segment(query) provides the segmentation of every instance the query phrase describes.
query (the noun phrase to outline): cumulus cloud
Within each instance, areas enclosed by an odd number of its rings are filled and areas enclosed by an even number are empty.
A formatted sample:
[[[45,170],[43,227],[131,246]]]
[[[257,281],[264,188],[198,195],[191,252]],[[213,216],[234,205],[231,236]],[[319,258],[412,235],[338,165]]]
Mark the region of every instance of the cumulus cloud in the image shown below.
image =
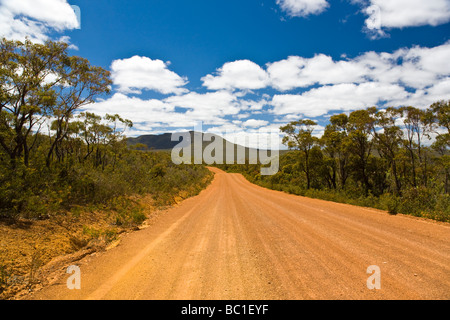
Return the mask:
[[[104,116],[106,113],[111,114],[119,114],[124,118],[131,120],[135,123],[145,122],[151,127],[159,127],[163,125],[181,124],[183,123],[182,114],[178,114],[174,112],[174,106],[173,106],[158,99],[143,99],[136,97],[130,97],[121,93],[116,93],[108,99],[85,106],[84,111],[94,112],[95,113]]]
[[[48,39],[48,35],[49,31],[54,30],[60,32],[66,30],[74,29],[79,27],[79,23],[72,7],[68,4],[66,0],[0,0],[0,36],[5,38],[23,41],[27,38],[35,42],[41,43]]]
[[[281,8],[284,11],[290,16],[295,17],[305,17],[309,15],[316,15],[321,13],[327,9],[329,5],[326,0],[277,0],[276,2]]]
[[[138,124],[138,132],[144,132],[145,125],[157,131],[164,127],[171,128],[191,128],[200,120],[206,125],[222,129],[239,128],[245,131],[253,130],[283,123],[302,117],[314,118],[335,112],[350,111],[376,105],[381,107],[386,106],[412,105],[421,108],[425,108],[435,101],[450,99],[450,66],[447,62],[450,56],[450,41],[439,46],[429,48],[417,46],[399,49],[393,52],[366,52],[353,58],[342,57],[336,61],[328,55],[318,54],[310,58],[292,56],[282,60],[270,63],[262,67],[248,60],[240,60],[224,64],[214,75],[208,75],[202,78],[205,87],[211,90],[204,93],[189,91],[183,88],[187,81],[168,69],[168,64],[140,56],[113,62],[113,80],[120,90],[112,98],[92,105],[89,110],[100,114],[109,113],[118,113]],[[149,89],[170,94],[167,98],[149,100],[126,96],[131,93],[138,93]],[[267,94],[271,88],[279,91],[271,96]]]
[[[398,0],[394,1],[388,0],[371,0],[371,4],[380,8],[381,20],[382,27],[397,28],[426,25],[436,26],[450,21],[450,2],[447,0],[429,0],[425,1],[421,0]]]
[[[232,90],[236,89],[243,90],[247,90],[260,89],[266,87],[268,83],[268,76],[264,70],[260,66],[253,62],[248,60],[239,60],[237,61],[225,63],[222,67],[218,69],[214,75],[209,74],[201,79],[204,86],[211,90],[222,90],[220,89]]]
[[[359,82],[363,81],[367,71],[364,67],[362,68],[357,62],[341,60],[336,62],[329,56],[319,54],[311,58],[305,58],[296,56],[292,56],[284,60],[268,64],[267,70],[273,87],[279,90],[284,91],[300,87],[307,87],[316,84],[336,84],[346,82]]]
[[[355,1],[364,4],[363,12],[368,16],[365,22],[366,28],[374,38],[386,36],[384,29],[412,27],[428,25],[432,26],[436,26],[450,21],[450,2],[447,0],[398,0],[394,1],[390,0],[371,0],[367,1]]]
[[[346,59],[335,61],[329,56],[319,54],[311,58],[292,56],[287,59],[268,64],[267,69],[270,79],[271,86],[281,91],[291,90],[297,88],[304,88],[315,85],[325,85],[347,83],[362,83],[370,81],[391,84],[400,84],[409,88],[422,89],[433,85],[450,75],[450,66],[447,62],[450,58],[450,41],[442,45],[432,48],[416,47],[400,49],[392,53],[382,52],[367,52],[352,59]]]
[[[157,130],[163,127],[178,128],[192,128],[196,123],[200,121],[207,125],[224,125],[229,121],[224,118],[230,115],[237,115],[242,108],[237,97],[229,92],[223,91],[217,91],[203,94],[192,92],[180,95],[176,95],[170,96],[164,99],[144,99],[137,97],[131,97],[122,93],[116,93],[110,98],[86,106],[84,110],[101,115],[118,113],[124,118],[128,119],[137,124],[140,132],[144,132],[143,127],[146,126],[148,131],[153,130]]]
[[[442,79],[450,75],[450,65],[446,62],[450,57],[450,41],[444,44],[433,48],[428,48],[416,46],[411,48],[403,48],[391,53],[381,53],[369,52],[360,56],[355,59],[356,63],[367,70],[367,78],[386,83],[400,83],[405,86],[416,89],[422,89],[434,85]]]
[[[264,120],[250,119],[246,121],[243,124],[244,127],[259,128],[265,126],[269,124],[269,122]]]
[[[204,93],[190,92],[179,95],[173,95],[163,99],[145,99],[120,93],[116,93],[109,98],[86,106],[83,110],[101,115],[118,113],[124,118],[131,120],[135,124],[128,134],[134,136],[141,134],[156,133],[162,133],[165,128],[176,128],[184,130],[192,130],[200,122],[204,125],[230,131],[242,130],[251,130],[269,125],[269,121],[263,120],[246,119],[247,121],[235,120],[237,119],[251,117],[255,112],[253,106],[257,104],[267,104],[268,101],[261,102],[243,99],[229,91],[223,90]]]
[[[228,115],[234,115],[239,113],[241,109],[237,97],[231,93],[226,91],[216,91],[202,94],[194,92],[190,92],[186,94],[178,96],[171,96],[164,100],[166,102],[176,107],[187,109],[187,110],[184,114],[186,118],[202,121],[208,124],[216,124],[223,123],[222,118]]]
[[[385,84],[374,82],[366,82],[368,83],[356,84],[346,83],[328,86],[324,86],[312,89],[301,94],[294,94],[274,95],[272,102],[273,108],[272,112],[278,115],[291,114],[309,117],[316,117],[324,115],[333,110],[346,111],[370,107],[386,99],[394,99],[398,101],[405,99],[408,95],[404,88],[398,85]]]
[[[435,84],[425,89],[419,89],[414,92],[409,93],[404,99],[392,99],[389,103],[394,106],[400,105],[413,106],[423,109],[429,106],[433,103],[437,101],[450,99],[450,77],[446,77],[448,78],[443,79]]]
[[[243,127],[238,124],[232,124],[228,123],[223,125],[210,128],[207,129],[206,132],[215,134],[220,136],[232,143],[251,148],[260,149],[271,149],[273,150],[283,148],[281,141],[281,133],[279,129],[279,125],[272,125],[260,126],[252,128],[247,127]]]
[[[140,94],[144,90],[153,90],[165,94],[175,93],[176,94],[187,92],[186,88],[181,88],[188,83],[186,78],[180,76],[174,72],[169,70],[168,67],[169,63],[158,60],[153,60],[147,57],[135,56],[127,59],[121,59],[113,61],[111,67],[112,74],[111,76],[114,83],[118,87],[118,91],[124,93],[135,93]]]

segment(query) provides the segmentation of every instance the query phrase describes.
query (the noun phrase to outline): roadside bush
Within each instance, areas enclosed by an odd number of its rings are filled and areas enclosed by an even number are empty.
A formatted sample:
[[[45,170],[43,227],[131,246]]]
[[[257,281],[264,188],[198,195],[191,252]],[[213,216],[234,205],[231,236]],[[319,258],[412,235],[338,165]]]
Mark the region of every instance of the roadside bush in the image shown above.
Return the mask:
[[[411,188],[403,192],[402,196],[402,200],[401,207],[402,213],[409,214],[416,216],[421,216],[423,212],[429,212],[433,211],[436,207],[436,196],[434,192],[430,189],[423,187],[416,188]]]
[[[144,221],[147,217],[144,212],[142,205],[138,202],[128,198],[123,197],[119,197],[111,200],[108,204],[108,209],[112,210],[115,217],[115,225],[120,226],[127,227],[131,227],[139,225]]]
[[[387,193],[380,196],[380,201],[381,208],[379,209],[387,210],[389,213],[394,215],[399,213],[399,211],[401,207],[401,200],[399,197],[392,194]]]
[[[174,198],[182,192],[188,195],[195,195],[206,186],[212,178],[212,174],[206,167],[199,165],[176,165],[172,163],[169,152],[148,152],[132,150],[123,151],[123,156],[112,165],[107,165],[102,168],[94,166],[89,162],[84,162],[73,164],[68,168],[63,164],[56,164],[49,168],[39,168],[19,166],[13,171],[6,167],[0,171],[0,217],[21,217],[31,219],[38,219],[47,218],[63,210],[69,210],[77,206],[95,206],[100,205],[106,207],[111,203],[117,207],[117,199],[122,199],[134,195],[152,194],[159,205],[167,205],[175,202]],[[119,213],[130,208],[123,207],[118,210],[118,224],[138,223],[144,219],[143,215],[138,211],[131,210],[131,216]]]
[[[348,179],[344,189],[316,188],[307,189],[301,175],[295,173],[292,164],[282,164],[280,170],[275,176],[260,176],[257,165],[245,165],[217,166],[220,168],[225,169],[229,172],[234,172],[243,174],[248,181],[267,188],[297,195],[360,206],[369,207],[385,210],[390,214],[394,215],[399,213],[406,214],[433,219],[439,221],[450,222],[450,195],[439,191],[435,188],[428,187],[404,188],[401,197],[391,192],[387,192],[379,194],[375,194],[370,190],[363,190],[362,185]]]

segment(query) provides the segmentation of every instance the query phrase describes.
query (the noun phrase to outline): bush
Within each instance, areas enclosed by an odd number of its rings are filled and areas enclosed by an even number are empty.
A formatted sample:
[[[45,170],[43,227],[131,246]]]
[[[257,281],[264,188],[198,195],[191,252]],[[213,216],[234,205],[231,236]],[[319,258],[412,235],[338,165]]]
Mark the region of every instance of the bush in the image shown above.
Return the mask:
[[[436,196],[434,192],[430,189],[423,187],[416,188],[411,188],[404,191],[402,197],[402,213],[409,214],[416,216],[421,216],[423,212],[429,212],[433,211],[436,207]]]
[[[128,198],[123,197],[119,197],[111,200],[108,205],[109,209],[113,211],[115,216],[115,224],[118,226],[122,226],[129,227],[136,226],[142,223],[147,217],[144,212],[142,205],[138,202]]]
[[[391,214],[395,215],[399,213],[400,206],[401,204],[401,200],[399,197],[392,194],[387,193],[380,196],[380,201],[381,209],[386,210]]]
[[[111,201],[114,206],[118,206],[117,201],[134,195],[153,194],[158,205],[167,205],[173,203],[176,196],[183,192],[188,196],[196,194],[205,187],[212,177],[211,171],[200,165],[176,165],[172,163],[169,152],[147,152],[132,150],[123,151],[122,157],[112,164],[101,167],[96,167],[90,162],[71,163],[70,167],[63,163],[54,165],[49,168],[44,167],[31,167],[19,166],[13,170],[0,163],[0,217],[21,217],[33,219],[47,218],[61,210],[70,210],[77,206],[109,206]],[[129,208],[123,207],[118,210],[118,224],[138,223],[145,218],[136,207],[132,207],[130,213],[122,214]]]

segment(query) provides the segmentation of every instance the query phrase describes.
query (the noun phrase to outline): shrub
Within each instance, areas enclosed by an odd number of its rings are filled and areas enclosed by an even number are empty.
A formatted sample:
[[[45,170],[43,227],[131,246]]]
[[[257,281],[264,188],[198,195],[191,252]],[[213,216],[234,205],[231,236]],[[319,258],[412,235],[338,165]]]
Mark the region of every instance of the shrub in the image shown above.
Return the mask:
[[[401,200],[398,196],[388,193],[387,193],[380,196],[380,201],[381,209],[387,210],[389,213],[394,215],[398,213],[400,208]]]

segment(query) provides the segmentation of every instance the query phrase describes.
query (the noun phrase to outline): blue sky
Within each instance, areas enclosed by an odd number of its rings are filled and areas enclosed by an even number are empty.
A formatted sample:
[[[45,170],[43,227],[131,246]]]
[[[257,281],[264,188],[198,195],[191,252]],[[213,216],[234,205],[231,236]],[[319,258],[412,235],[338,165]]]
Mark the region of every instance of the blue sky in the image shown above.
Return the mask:
[[[120,0],[87,1],[73,0],[69,2],[79,6],[82,12],[82,29],[67,33],[79,48],[79,54],[88,57],[94,63],[108,68],[113,60],[126,58],[135,55],[147,56],[153,59],[169,60],[173,63],[171,69],[182,75],[187,75],[193,84],[201,85],[199,79],[227,62],[242,59],[249,59],[260,65],[280,60],[292,55],[311,57],[318,53],[325,53],[337,59],[343,54],[353,57],[369,50],[391,52],[401,47],[419,45],[430,47],[442,44],[448,39],[450,27],[446,24],[435,27],[427,26],[392,30],[389,36],[373,42],[362,30],[366,16],[360,12],[361,7],[345,1],[333,1],[329,9],[322,14],[309,16],[304,18],[290,17],[280,9],[274,0],[232,0],[222,1],[206,0],[186,1],[174,0],[128,1],[126,5]]]
[[[318,135],[331,114],[346,112],[370,106],[411,105],[424,108],[436,100],[450,99],[450,0],[444,0],[261,0],[191,1],[169,0],[133,1],[105,0],[0,0],[0,29],[4,37],[22,39],[27,36],[38,42],[49,39],[66,41],[71,44],[71,54],[86,57],[93,64],[111,70],[114,83],[112,93],[85,109],[99,113],[119,113],[136,124],[129,135],[135,135],[193,128],[194,123],[202,120],[205,130],[228,131],[274,129],[291,120],[306,118],[318,120]],[[81,13],[81,25],[77,25],[76,16],[69,5],[79,6]]]

